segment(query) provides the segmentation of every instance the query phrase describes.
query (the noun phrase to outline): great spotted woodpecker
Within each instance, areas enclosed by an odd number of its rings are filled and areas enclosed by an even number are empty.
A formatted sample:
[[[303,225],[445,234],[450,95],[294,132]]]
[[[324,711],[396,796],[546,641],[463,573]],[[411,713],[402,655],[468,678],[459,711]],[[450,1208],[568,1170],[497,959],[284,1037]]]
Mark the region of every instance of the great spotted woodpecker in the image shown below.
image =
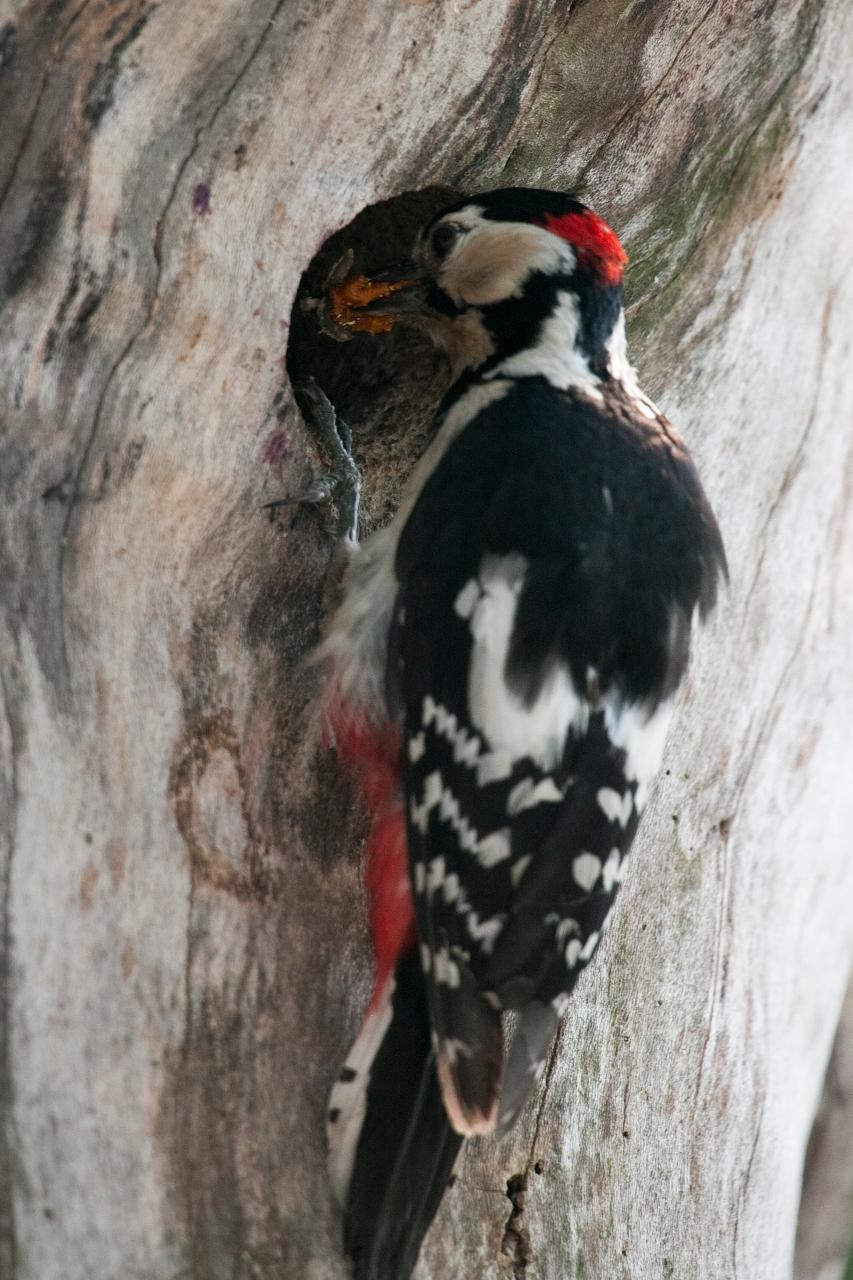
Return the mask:
[[[638,387],[626,353],[621,283],[626,256],[613,230],[575,198],[543,190],[505,189],[462,200],[429,222],[417,241],[417,278],[367,311],[416,317],[448,353],[453,383],[437,413],[435,437],[414,471],[396,518],[355,552],[322,651],[328,667],[324,712],[341,760],[358,781],[372,818],[367,875],[376,966],[375,988],[363,1026],[331,1095],[328,1122],[332,1178],[344,1210],[346,1245],[359,1280],[402,1280],[410,1273],[465,1136],[506,1130],[541,1075],[558,1019],[608,920],[634,834],[659,763],[695,620],[710,612],[726,562],[717,524],[682,439]],[[518,1014],[507,1049],[501,1015]]]

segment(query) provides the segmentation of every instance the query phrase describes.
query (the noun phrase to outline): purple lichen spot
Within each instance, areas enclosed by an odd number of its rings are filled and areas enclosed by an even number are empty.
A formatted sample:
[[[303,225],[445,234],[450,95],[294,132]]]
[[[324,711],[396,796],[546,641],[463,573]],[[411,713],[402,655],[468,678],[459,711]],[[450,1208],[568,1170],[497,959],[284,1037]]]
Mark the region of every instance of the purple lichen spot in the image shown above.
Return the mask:
[[[277,466],[285,456],[287,452],[287,440],[283,431],[275,431],[268,439],[264,447],[263,456],[266,463],[271,466]]]
[[[252,318],[258,318],[261,314],[261,308],[257,306],[252,313]]]
[[[289,329],[289,321],[286,319],[279,319],[279,326],[283,331]]]
[[[195,188],[193,194],[193,208],[196,214],[200,216],[207,216],[211,210],[211,188],[209,183],[201,182]]]

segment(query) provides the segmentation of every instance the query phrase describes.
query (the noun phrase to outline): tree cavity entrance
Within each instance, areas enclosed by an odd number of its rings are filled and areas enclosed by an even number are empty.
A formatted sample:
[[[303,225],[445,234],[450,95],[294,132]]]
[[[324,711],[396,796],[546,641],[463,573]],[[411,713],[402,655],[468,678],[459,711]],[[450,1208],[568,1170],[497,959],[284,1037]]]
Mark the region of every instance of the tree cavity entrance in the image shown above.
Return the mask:
[[[321,331],[316,314],[302,306],[306,299],[322,296],[333,267],[349,249],[353,254],[352,274],[374,274],[409,259],[418,229],[436,213],[461,195],[451,188],[430,187],[369,206],[324,242],[303,273],[291,313],[285,367],[295,390],[313,376],[352,431],[354,456],[363,476],[362,519],[367,530],[388,521],[397,505],[402,485],[429,438],[435,409],[447,386],[448,371],[445,360],[424,335],[402,324],[387,334],[369,335],[355,333],[348,342],[338,342]]]

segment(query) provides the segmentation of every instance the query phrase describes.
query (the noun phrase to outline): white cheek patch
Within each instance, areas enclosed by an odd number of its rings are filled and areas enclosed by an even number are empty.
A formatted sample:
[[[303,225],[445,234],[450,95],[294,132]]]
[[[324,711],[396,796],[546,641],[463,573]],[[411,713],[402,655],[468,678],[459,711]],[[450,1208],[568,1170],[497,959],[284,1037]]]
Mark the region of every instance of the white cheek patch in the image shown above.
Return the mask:
[[[543,228],[528,223],[494,222],[483,220],[462,240],[438,273],[439,286],[459,305],[484,306],[509,298],[522,296],[525,283],[532,273],[571,273],[575,265],[574,253],[569,245]]]
[[[566,667],[555,666],[546,679],[534,703],[528,706],[510,690],[505,681],[505,670],[518,602],[527,566],[526,560],[519,554],[503,557],[488,556],[484,559],[479,576],[480,597],[470,610],[469,621],[473,642],[469,674],[469,705],[472,722],[495,753],[506,755],[512,761],[528,757],[545,771],[552,771],[561,761],[569,728],[585,729],[588,721],[588,705],[579,696]],[[466,586],[466,607],[471,605],[471,594]]]

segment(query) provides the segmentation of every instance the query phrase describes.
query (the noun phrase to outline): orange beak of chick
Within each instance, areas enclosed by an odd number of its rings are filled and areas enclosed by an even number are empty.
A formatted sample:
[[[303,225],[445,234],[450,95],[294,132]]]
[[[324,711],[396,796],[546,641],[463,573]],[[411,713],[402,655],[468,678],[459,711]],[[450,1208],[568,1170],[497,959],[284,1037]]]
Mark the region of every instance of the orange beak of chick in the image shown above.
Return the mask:
[[[332,320],[341,327],[352,331],[372,334],[389,332],[397,322],[403,309],[396,312],[392,302],[386,310],[364,310],[374,304],[381,303],[400,291],[414,288],[419,282],[410,278],[394,282],[370,280],[366,275],[357,275],[338,285],[332,285],[328,291],[329,311]]]

